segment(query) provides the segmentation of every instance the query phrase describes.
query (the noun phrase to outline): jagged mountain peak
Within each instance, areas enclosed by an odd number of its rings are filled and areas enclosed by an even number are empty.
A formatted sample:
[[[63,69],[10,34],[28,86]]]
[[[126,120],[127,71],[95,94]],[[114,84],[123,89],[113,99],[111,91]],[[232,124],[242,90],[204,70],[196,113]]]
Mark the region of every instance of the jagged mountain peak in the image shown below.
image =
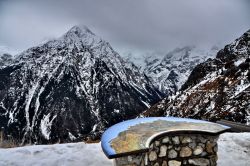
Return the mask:
[[[21,53],[14,63],[0,70],[0,127],[6,128],[6,134],[11,135],[15,138],[21,138],[23,143],[31,141],[40,143],[61,141],[65,142],[85,138],[92,135],[98,136],[105,128],[123,120],[133,117],[161,99],[163,96],[153,85],[144,74],[140,73],[138,69],[134,65],[123,60],[119,54],[113,50],[109,43],[92,33],[88,28],[76,26],[59,38],[29,49]]]
[[[89,33],[93,35],[95,35],[86,25],[80,24],[78,25],[76,25],[71,28],[68,32],[76,32],[85,33]]]
[[[98,36],[93,33],[87,26],[83,25],[77,25],[75,26],[74,26],[61,37],[58,39],[52,42],[49,42],[53,45],[57,45],[61,43],[61,45],[65,45],[63,44],[70,45],[68,44],[72,45],[69,47],[79,47],[83,46],[88,47],[93,46],[97,46],[101,44],[104,45],[109,45],[108,42],[107,42],[103,40]]]
[[[73,36],[78,38],[82,38],[88,36],[86,35],[92,36],[96,36],[87,26],[83,25],[76,25],[72,27],[69,31],[64,34],[64,37],[71,37]]]
[[[64,34],[60,37],[46,42],[34,47],[28,49],[17,56],[18,62],[29,59],[46,54],[54,54],[60,52],[67,52],[69,53],[64,53],[63,56],[66,57],[66,56],[70,58],[75,56],[81,54],[81,56],[86,56],[91,54],[86,54],[88,51],[88,53],[92,52],[91,57],[95,56],[97,58],[101,58],[106,57],[111,58],[118,55],[113,49],[109,43],[93,33],[89,28],[83,25],[77,25],[75,26],[74,26],[70,29]],[[58,56],[59,54],[55,55],[52,56]],[[47,52],[49,51],[48,50],[54,50],[52,51]],[[61,53],[60,56],[62,56],[63,55]],[[78,54],[74,53],[78,52]]]
[[[179,47],[168,53],[160,60],[156,59],[155,60],[151,60],[151,63],[148,63],[146,67],[145,66],[144,71],[155,84],[162,91],[166,93],[164,94],[170,95],[174,94],[183,84],[187,79],[192,70],[195,66],[196,65],[204,61],[210,57],[216,56],[215,55],[218,50],[219,49],[217,47],[209,48],[202,48],[195,46],[189,45],[191,46]]]
[[[249,56],[250,50],[249,52],[250,40],[250,30],[249,30],[246,32],[240,37],[230,44],[226,45],[225,48],[219,51],[216,57],[217,58],[223,62],[225,62],[229,63],[231,61],[236,61],[241,58],[248,58]]]

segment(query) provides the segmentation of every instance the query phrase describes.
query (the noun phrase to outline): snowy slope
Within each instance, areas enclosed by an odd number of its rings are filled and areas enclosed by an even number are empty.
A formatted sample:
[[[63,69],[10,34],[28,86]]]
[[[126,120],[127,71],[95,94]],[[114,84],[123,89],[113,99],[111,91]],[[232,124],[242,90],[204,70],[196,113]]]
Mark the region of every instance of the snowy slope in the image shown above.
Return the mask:
[[[177,48],[170,52],[165,55],[161,60],[155,57],[155,59],[154,60],[151,56],[150,58],[152,59],[146,59],[147,61],[146,66],[144,69],[144,71],[159,89],[161,91],[165,92],[166,95],[171,95],[175,93],[184,84],[194,67],[198,64],[203,62],[207,59],[209,58],[213,58],[216,54],[219,48],[215,47],[214,47],[210,49],[194,47],[195,46],[188,46],[181,48]]]
[[[250,104],[249,106],[250,95],[250,30],[249,30],[236,40],[219,51],[214,59],[210,59],[196,66],[180,90],[177,94],[164,99],[164,100],[150,108],[144,115],[147,116],[169,116],[186,117],[200,119],[207,119],[213,121],[221,119],[225,119],[238,122],[250,124]]]
[[[10,135],[15,138],[20,138],[23,143],[34,142],[32,143],[69,142],[79,140],[90,136],[94,138],[98,138],[102,131],[107,127],[121,121],[135,116],[161,99],[162,95],[144,75],[139,70],[136,66],[123,60],[118,53],[114,51],[110,44],[94,34],[86,26],[74,26],[69,31],[59,38],[29,49],[20,54],[14,59],[12,63],[0,70],[0,126],[5,128],[6,135]]]
[[[250,133],[226,133],[221,135],[218,141],[218,163],[217,161],[218,166],[248,166],[250,162],[250,157],[249,159],[250,153]]]
[[[126,61],[131,62],[137,66],[143,73],[145,70],[145,69],[152,65],[156,65],[156,63],[161,61],[164,57],[166,53],[160,52],[153,51],[149,52],[142,53],[126,52],[121,54],[121,55]]]
[[[211,48],[203,47],[187,46],[185,47],[177,48],[165,54],[158,52],[144,53],[146,54],[140,56],[130,53],[125,56],[127,61],[133,62],[135,64],[139,67],[141,71],[145,73],[158,89],[163,92],[167,95],[171,95],[181,88],[182,85],[184,84],[191,72],[197,64],[201,63],[210,58],[214,58],[216,54],[219,50],[219,48],[215,46]]]
[[[107,159],[103,152],[102,152],[100,143],[96,144],[72,143],[68,144],[42,145],[19,147],[21,148],[4,149],[0,149],[0,165],[3,166],[43,166],[45,165],[54,166],[112,166],[112,160]],[[226,133],[221,135],[218,141],[218,166],[248,166],[250,162],[250,133]]]
[[[29,146],[17,148],[9,149],[0,149],[0,165],[3,166],[11,166],[9,165],[16,166],[112,166],[112,160],[108,160],[102,151],[100,143],[96,144],[72,143],[67,144],[43,145]]]

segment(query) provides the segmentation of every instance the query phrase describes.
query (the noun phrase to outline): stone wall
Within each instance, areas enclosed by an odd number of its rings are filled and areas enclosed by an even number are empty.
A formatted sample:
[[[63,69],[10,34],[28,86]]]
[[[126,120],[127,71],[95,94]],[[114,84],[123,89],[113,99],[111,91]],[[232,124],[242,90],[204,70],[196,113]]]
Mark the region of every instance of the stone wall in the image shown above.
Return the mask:
[[[178,135],[167,136],[160,138],[156,140],[151,143],[149,151],[144,153],[117,158],[114,161],[116,166],[172,166],[191,165],[198,166],[196,165],[205,166],[215,166],[217,159],[217,152],[218,148],[217,143],[218,136],[212,136],[196,134],[184,134]]]

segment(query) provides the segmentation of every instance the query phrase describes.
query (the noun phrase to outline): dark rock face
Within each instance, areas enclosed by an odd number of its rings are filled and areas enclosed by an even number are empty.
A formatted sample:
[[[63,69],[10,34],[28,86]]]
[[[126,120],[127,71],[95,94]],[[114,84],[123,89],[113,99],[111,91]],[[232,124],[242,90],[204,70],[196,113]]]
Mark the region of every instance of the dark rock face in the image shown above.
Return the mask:
[[[56,40],[50,41],[40,46],[31,48],[21,54],[10,64],[0,70],[0,127],[4,127],[5,134],[9,135],[23,143],[41,143],[68,142],[80,140],[90,136],[94,138],[98,138],[104,129],[120,121],[134,117],[162,98],[163,94],[158,91],[147,78],[137,67],[130,63],[126,62],[113,50],[109,44],[93,34],[90,30],[85,27],[79,27],[75,26],[63,36]]]
[[[199,64],[194,68],[187,80],[183,85],[180,90],[182,91],[197,84],[198,83],[208,74],[213,71],[217,71],[219,69],[223,66],[223,64],[220,60],[216,59],[208,59],[206,62]]]
[[[205,62],[200,64],[195,67],[188,79],[182,87],[180,91],[174,96],[170,96],[159,103],[151,107],[151,108],[142,114],[145,116],[170,116],[187,117],[201,119],[206,119],[214,121],[220,119],[224,119],[250,124],[250,106],[249,102],[250,96],[250,82],[249,78],[250,68],[250,64],[249,60],[250,54],[250,30],[234,42],[228,45],[218,53],[215,59],[209,59]]]

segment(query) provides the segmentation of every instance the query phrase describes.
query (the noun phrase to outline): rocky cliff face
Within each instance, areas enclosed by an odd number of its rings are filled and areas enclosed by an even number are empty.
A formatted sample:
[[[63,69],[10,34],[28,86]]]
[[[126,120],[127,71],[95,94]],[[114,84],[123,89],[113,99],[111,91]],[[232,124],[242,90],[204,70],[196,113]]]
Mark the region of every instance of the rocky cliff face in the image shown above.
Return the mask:
[[[12,63],[0,69],[0,126],[4,127],[6,134],[10,135],[16,139],[20,139],[24,143],[30,142],[34,143],[63,142],[67,142],[77,140],[91,136],[95,137],[106,128],[120,121],[133,117],[161,99],[162,95],[139,69],[131,63],[125,62],[112,48],[109,43],[98,37],[87,28],[83,27],[75,26],[60,38],[36,47],[31,48],[18,55]]]
[[[249,30],[236,40],[218,52],[216,58],[207,60],[207,61],[196,66],[181,89],[176,95],[166,98],[159,103],[151,107],[148,111],[144,112],[143,116],[173,116],[212,120],[225,119],[238,122],[246,123],[250,124],[250,106],[249,102],[250,96],[250,30]]]

